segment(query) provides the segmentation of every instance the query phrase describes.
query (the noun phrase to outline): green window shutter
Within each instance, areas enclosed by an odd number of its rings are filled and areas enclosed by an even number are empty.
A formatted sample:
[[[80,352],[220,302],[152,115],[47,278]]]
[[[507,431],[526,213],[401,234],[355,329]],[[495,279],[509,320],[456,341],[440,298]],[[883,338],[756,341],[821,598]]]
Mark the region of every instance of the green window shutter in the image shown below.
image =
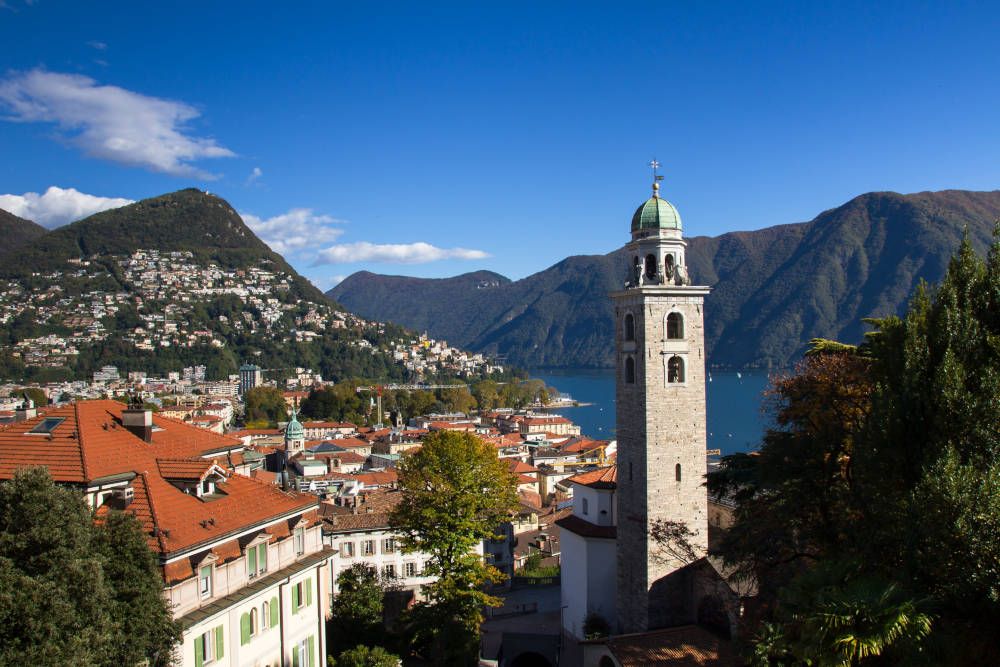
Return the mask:
[[[292,667],[300,667],[299,653],[299,645],[294,645],[292,652]]]
[[[216,660],[221,659],[224,655],[224,645],[223,626],[220,625],[215,628],[215,641],[216,653],[215,658]]]
[[[305,596],[306,600],[305,602],[305,606],[310,606],[312,603],[312,582],[311,578],[307,578],[305,582]]]
[[[204,660],[204,646],[203,635],[200,635],[195,638],[194,646],[195,654],[195,663],[196,667],[202,667]]]
[[[315,641],[315,636],[308,636],[308,646],[307,667],[312,667],[314,659]]]
[[[257,567],[256,554],[256,547],[247,549],[247,562],[248,576],[252,576],[256,574]]]
[[[260,568],[263,572],[267,570],[267,543],[260,545],[259,550],[260,548],[259,560],[260,558]]]
[[[293,584],[292,589],[292,613],[297,613],[299,606],[298,586]]]
[[[241,645],[245,645],[249,643],[251,631],[251,621],[249,613],[243,613],[240,618]]]
[[[270,627],[274,628],[279,625],[279,615],[280,611],[277,597],[273,597],[270,604]]]

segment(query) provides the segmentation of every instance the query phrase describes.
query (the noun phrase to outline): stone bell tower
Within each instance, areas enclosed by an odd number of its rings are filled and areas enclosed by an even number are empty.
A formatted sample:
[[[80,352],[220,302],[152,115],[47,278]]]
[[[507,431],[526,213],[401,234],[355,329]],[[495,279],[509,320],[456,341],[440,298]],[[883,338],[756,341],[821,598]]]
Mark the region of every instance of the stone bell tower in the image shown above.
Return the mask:
[[[698,556],[707,553],[707,492],[703,485],[706,472],[706,389],[703,306],[709,287],[689,285],[680,217],[675,207],[660,196],[655,160],[652,196],[636,210],[631,223],[632,241],[626,246],[629,262],[624,290],[611,294],[616,321],[616,392],[618,512],[617,541],[617,630],[624,633],[637,632],[673,624],[670,599],[663,578],[685,565],[665,552],[650,538],[650,528],[657,519],[684,524],[695,534],[692,541]]]

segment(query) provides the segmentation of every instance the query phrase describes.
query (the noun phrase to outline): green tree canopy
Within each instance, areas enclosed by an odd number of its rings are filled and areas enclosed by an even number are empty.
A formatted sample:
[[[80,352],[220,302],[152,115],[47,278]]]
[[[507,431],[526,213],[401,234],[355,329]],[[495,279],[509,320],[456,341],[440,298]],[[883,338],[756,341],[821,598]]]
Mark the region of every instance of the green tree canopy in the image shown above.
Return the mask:
[[[759,635],[758,652],[772,662],[813,660],[814,664],[898,664],[916,662],[947,665],[1000,663],[1000,522],[1000,300],[1000,243],[996,240],[985,262],[964,240],[937,289],[919,287],[905,316],[870,321],[875,329],[858,348],[821,341],[791,376],[777,379],[772,394],[776,426],[766,433],[758,456],[727,456],[720,471],[709,476],[712,493],[732,493],[739,502],[736,524],[722,543],[723,556],[744,575],[756,579],[769,624]],[[840,637],[826,646],[820,640]]]
[[[396,667],[400,664],[399,657],[378,646],[372,647],[363,646],[357,646],[342,653],[338,658],[330,662],[331,667]]]
[[[383,616],[385,589],[375,569],[363,563],[356,563],[342,572],[337,577],[338,594],[331,600],[331,617],[329,621],[330,651],[333,655],[341,654],[346,650],[362,645],[371,646],[378,645],[383,637]]]
[[[44,467],[19,470],[11,481],[0,484],[0,664],[67,665],[137,664],[147,659],[151,665],[170,665],[172,647],[181,637],[162,592],[162,580],[145,537],[132,517],[109,514],[97,526],[79,493],[55,486]]]
[[[391,522],[401,533],[401,546],[405,552],[421,552],[430,555],[424,573],[437,578],[435,582],[424,587],[425,600],[414,607],[411,617],[418,646],[439,664],[461,665],[476,661],[477,639],[483,606],[497,606],[501,601],[483,591],[485,584],[502,581],[503,576],[495,567],[484,562],[476,550],[483,540],[492,537],[500,523],[517,507],[516,480],[491,447],[475,436],[467,433],[440,431],[429,435],[418,452],[402,459],[398,469],[403,498],[392,515]]]
[[[276,388],[263,386],[250,389],[244,396],[245,412],[244,419],[248,422],[257,422],[264,421],[273,425],[280,421],[287,419],[287,407],[282,392]]]

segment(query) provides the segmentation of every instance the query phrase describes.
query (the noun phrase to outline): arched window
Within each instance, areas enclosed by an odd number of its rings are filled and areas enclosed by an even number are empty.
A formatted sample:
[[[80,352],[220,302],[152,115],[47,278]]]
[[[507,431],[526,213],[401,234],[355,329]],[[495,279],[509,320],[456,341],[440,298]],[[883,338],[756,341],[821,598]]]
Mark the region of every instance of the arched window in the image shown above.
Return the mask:
[[[667,339],[684,339],[684,329],[683,316],[678,312],[670,312],[667,317]]]
[[[626,358],[625,365],[625,382],[629,384],[635,384],[635,362],[633,357],[630,356]]]
[[[645,257],[645,278],[648,280],[652,280],[656,278],[657,274],[657,261],[655,255],[650,254]]]
[[[259,626],[258,613],[256,607],[253,607],[250,612],[250,634],[255,636],[258,632]]]
[[[669,359],[667,371],[667,383],[682,383],[685,381],[683,360],[678,356],[675,355]]]
[[[582,512],[585,516],[589,514],[589,506],[588,499],[586,498],[582,498]]]
[[[267,630],[269,627],[270,611],[270,607],[269,602],[265,601],[262,606],[261,622],[261,626],[263,630]]]
[[[682,478],[681,469],[681,463],[680,465],[679,463],[675,465],[675,481],[680,482]]]
[[[624,320],[624,340],[629,341],[635,341],[635,323],[634,316],[630,313],[626,313]]]
[[[667,254],[664,259],[664,273],[668,278],[672,278],[674,274],[675,262],[673,254]]]

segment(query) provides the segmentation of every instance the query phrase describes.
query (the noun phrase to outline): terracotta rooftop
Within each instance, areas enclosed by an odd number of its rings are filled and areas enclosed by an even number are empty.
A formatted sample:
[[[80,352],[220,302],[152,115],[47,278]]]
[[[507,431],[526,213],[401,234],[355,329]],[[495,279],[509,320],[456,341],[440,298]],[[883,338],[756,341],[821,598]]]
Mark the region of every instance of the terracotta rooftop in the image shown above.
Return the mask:
[[[724,639],[699,626],[690,625],[641,633],[615,636],[607,640],[608,648],[623,667],[640,667],[662,665],[700,667],[734,667],[744,664],[735,651],[730,640]]]
[[[578,474],[565,480],[566,483],[573,483],[597,489],[615,489],[617,485],[617,465],[612,466]]]
[[[556,526],[584,537],[615,539],[617,535],[616,526],[599,526],[591,523],[582,518],[572,514],[568,515],[558,519],[554,522]]]
[[[230,449],[243,447],[240,441],[158,415],[152,417],[154,428],[150,443],[123,427],[121,422],[124,405],[114,401],[82,401],[51,410],[46,415],[0,428],[0,479],[9,479],[19,467],[46,466],[56,481],[66,483],[87,483],[110,476],[132,475],[133,499],[126,509],[139,517],[157,551],[164,555],[186,550],[253,526],[317,507],[316,496],[285,492],[270,484],[234,474],[217,484],[215,493],[203,498],[185,493],[169,481],[201,479],[214,463],[211,459]]]

